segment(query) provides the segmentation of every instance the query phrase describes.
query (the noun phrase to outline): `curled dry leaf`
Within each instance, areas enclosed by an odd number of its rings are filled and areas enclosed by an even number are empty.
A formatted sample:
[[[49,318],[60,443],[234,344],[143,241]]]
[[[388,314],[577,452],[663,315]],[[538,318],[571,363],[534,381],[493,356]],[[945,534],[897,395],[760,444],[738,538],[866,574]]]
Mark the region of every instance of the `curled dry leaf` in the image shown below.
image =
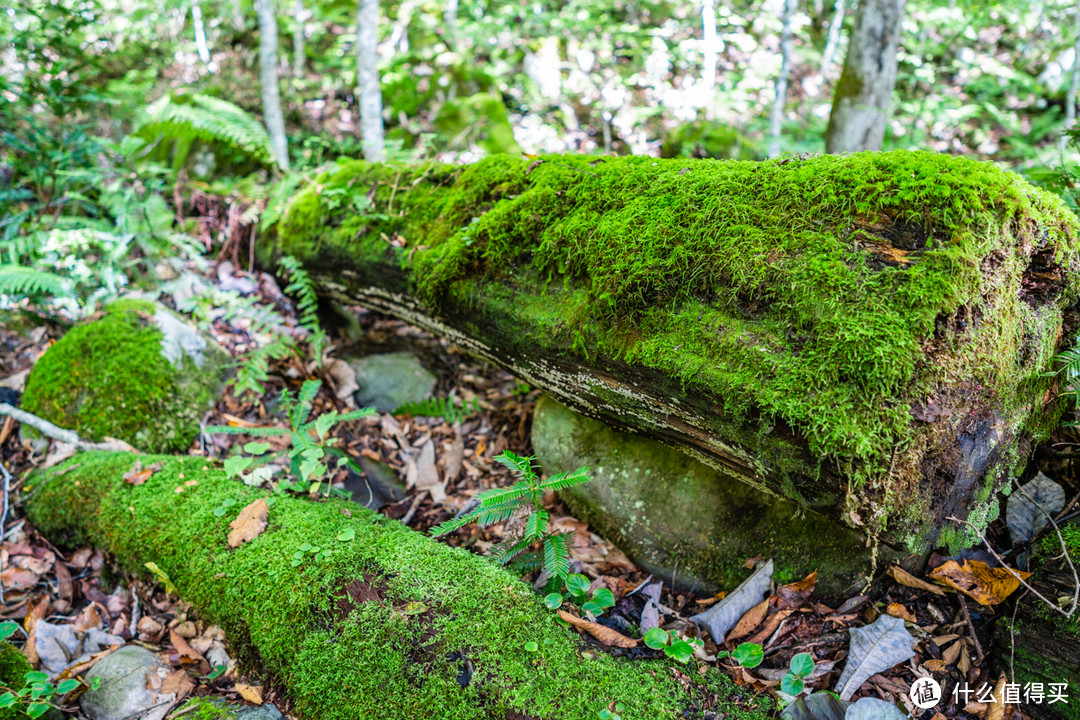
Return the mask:
[[[263,532],[267,525],[268,507],[264,499],[260,498],[247,506],[242,510],[237,518],[230,523],[231,530],[227,540],[229,548],[237,548],[244,542],[252,540]]]
[[[136,460],[131,469],[122,476],[123,481],[136,486],[143,484],[156,472],[160,470],[164,465],[160,462],[154,463],[148,466],[144,470],[141,460]]]
[[[262,686],[252,686],[241,683],[235,683],[234,689],[242,698],[248,702],[260,705],[263,703],[262,690]]]
[[[170,642],[176,650],[181,659],[182,663],[195,665],[199,668],[200,674],[206,675],[210,670],[209,664],[203,656],[191,647],[187,641],[173,630],[170,630]]]
[[[178,669],[165,678],[159,691],[163,694],[171,694],[175,693],[177,701],[182,700],[194,690],[195,683],[184,669]]]
[[[955,560],[948,560],[930,572],[929,576],[939,583],[965,594],[984,605],[996,605],[1008,598],[1020,585],[1020,580],[1029,578],[1031,573],[1002,567],[991,568],[984,562],[966,559],[959,563]]]
[[[917,622],[916,618],[904,605],[894,602],[889,604],[886,610],[887,614],[904,620],[913,623]]]
[[[888,568],[887,573],[899,584],[909,587],[928,591],[932,593],[944,596],[946,593],[941,587],[931,584],[912,575],[897,565],[893,565]]]
[[[744,637],[758,627],[765,618],[768,612],[769,600],[766,599],[754,606],[741,617],[734,627],[728,634],[727,641],[737,640]]]
[[[798,608],[803,605],[815,589],[817,577],[817,571],[815,570],[805,578],[799,581],[778,587],[776,594],[778,599],[777,604],[778,609]]]
[[[637,646],[638,640],[629,638],[608,627],[579,618],[563,610],[557,610],[559,617],[579,629],[587,632],[602,644],[622,648],[631,648]]]

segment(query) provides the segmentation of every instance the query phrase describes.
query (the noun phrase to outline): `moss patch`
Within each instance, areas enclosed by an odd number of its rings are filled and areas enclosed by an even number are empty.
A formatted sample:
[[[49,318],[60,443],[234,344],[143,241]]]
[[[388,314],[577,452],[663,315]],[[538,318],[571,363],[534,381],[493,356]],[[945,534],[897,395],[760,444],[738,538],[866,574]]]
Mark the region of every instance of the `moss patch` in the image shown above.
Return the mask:
[[[447,317],[464,308],[487,313],[477,324],[500,322],[500,303],[512,310],[521,354],[537,342],[564,345],[577,355],[646,369],[681,382],[683,394],[708,396],[713,435],[756,459],[774,491],[812,505],[816,479],[823,469],[844,479],[852,523],[910,538],[912,549],[937,539],[928,504],[910,502],[956,485],[961,514],[985,475],[994,490],[1019,461],[1018,442],[1043,435],[1060,410],[1044,372],[1060,339],[1064,310],[1077,302],[1077,221],[1059,200],[992,164],[923,152],[889,152],[756,162],[555,156],[533,161],[500,155],[470,166],[383,167],[344,159],[298,195],[277,228],[277,241],[262,252],[294,254],[338,286],[372,286],[415,295]],[[968,425],[976,447],[950,446]],[[770,466],[770,459],[795,456],[800,462]],[[908,466],[893,463],[897,448],[906,451]],[[387,277],[388,264],[401,272]],[[988,506],[978,519],[993,517]]]
[[[181,451],[188,447],[196,435],[202,415],[213,400],[220,386],[226,355],[208,344],[199,365],[184,349],[175,347],[176,365],[163,355],[163,333],[155,320],[156,314],[169,312],[152,302],[124,300],[111,303],[100,317],[72,329],[37,361],[28,379],[21,407],[62,427],[75,430],[82,438],[100,441],[107,437],[124,440],[140,449],[153,452]]]
[[[255,665],[270,671],[290,692],[302,717],[335,720],[362,718],[516,718],[593,720],[609,702],[618,702],[624,718],[699,718],[710,705],[732,719],[764,717],[733,702],[748,697],[721,678],[711,691],[680,683],[667,662],[619,660],[584,648],[576,635],[559,625],[534,592],[501,567],[464,550],[447,547],[355,504],[278,497],[270,509],[268,530],[232,552],[225,544],[229,523],[243,506],[266,493],[241,486],[198,458],[158,458],[166,464],[142,486],[127,485],[121,478],[135,458],[125,454],[82,454],[65,465],[72,470],[45,482],[27,506],[31,522],[54,539],[93,543],[113,553],[128,570],[143,572],[144,562],[155,561],[203,616],[221,625]],[[305,543],[333,550],[329,560],[292,567],[293,554]],[[220,518],[213,513],[227,497],[239,501]],[[356,533],[350,542],[335,539],[347,527]],[[541,648],[534,654],[523,649],[530,640]],[[175,492],[193,479],[197,485]]]
[[[34,669],[19,649],[5,641],[0,641],[0,685],[14,691],[20,690],[26,686],[25,679],[26,674]],[[17,708],[5,708],[0,710],[0,720],[12,720],[29,717]]]

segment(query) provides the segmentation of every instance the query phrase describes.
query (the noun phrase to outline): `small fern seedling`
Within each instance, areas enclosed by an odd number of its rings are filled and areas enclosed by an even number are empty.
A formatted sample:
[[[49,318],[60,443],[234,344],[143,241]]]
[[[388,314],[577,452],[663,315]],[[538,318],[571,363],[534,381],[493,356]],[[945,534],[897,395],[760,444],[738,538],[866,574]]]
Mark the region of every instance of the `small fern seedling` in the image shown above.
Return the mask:
[[[475,398],[471,401],[467,400],[460,405],[451,397],[441,397],[439,398],[430,398],[417,402],[410,402],[401,405],[394,410],[393,415],[404,415],[428,417],[442,417],[448,424],[455,424],[461,422],[467,417],[481,410],[479,403]]]
[[[496,558],[500,564],[513,565],[520,570],[529,571],[544,567],[551,577],[549,585],[561,587],[569,572],[569,549],[573,536],[572,532],[557,533],[548,531],[550,515],[543,507],[544,492],[563,490],[589,481],[588,468],[581,467],[572,472],[561,472],[542,481],[535,469],[535,457],[522,457],[505,450],[495,459],[519,475],[521,479],[509,487],[486,490],[476,495],[479,505],[470,512],[432,528],[430,532],[436,537],[448,534],[472,522],[484,527],[508,520],[507,537],[499,548]]]

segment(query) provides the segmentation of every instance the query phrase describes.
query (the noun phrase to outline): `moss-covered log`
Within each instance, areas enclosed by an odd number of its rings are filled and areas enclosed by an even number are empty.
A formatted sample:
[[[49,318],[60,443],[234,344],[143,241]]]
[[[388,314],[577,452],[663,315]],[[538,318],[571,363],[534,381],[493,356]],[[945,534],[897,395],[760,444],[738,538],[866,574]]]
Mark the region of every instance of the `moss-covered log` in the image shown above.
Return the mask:
[[[982,525],[997,515],[995,493],[1060,411],[1055,382],[1043,376],[1063,339],[1072,338],[1078,290],[1076,219],[1059,200],[989,163],[928,153],[893,152],[755,162],[553,157],[533,161],[498,155],[471,166],[380,166],[344,159],[297,194],[262,251],[264,260],[286,253],[301,258],[326,296],[403,317],[505,367],[580,412],[662,440],[740,478],[913,551],[970,541],[944,519],[953,513]]]
[[[1029,592],[1019,599],[1014,614],[1002,618],[997,622],[994,640],[995,655],[1000,667],[1008,672],[1015,670],[1014,681],[1023,685],[1040,683],[1045,697],[1041,703],[1033,701],[1024,703],[1021,708],[1036,720],[1080,720],[1080,702],[1077,697],[1077,690],[1080,686],[1080,616],[1065,618]],[[1053,532],[1037,548],[1032,560],[1032,584],[1043,596],[1067,609],[1077,591],[1076,581],[1061,552],[1060,541]],[[1075,522],[1062,529],[1070,555],[1074,562],[1080,562],[1080,525]],[[1049,702],[1053,684],[1064,685],[1063,691],[1069,702]]]
[[[127,454],[83,454],[33,481],[37,486],[28,506],[29,519],[56,541],[90,542],[113,554],[128,571],[145,572],[144,563],[155,562],[203,617],[219,624],[256,669],[266,669],[288,691],[301,717],[322,720],[400,719],[593,720],[614,702],[626,718],[703,718],[706,711],[719,711],[723,717],[748,720],[765,716],[744,707],[755,702],[714,670],[702,675],[665,661],[617,659],[585,646],[576,634],[561,626],[532,590],[505,569],[463,549],[453,549],[353,503],[315,502],[302,497],[274,496],[264,533],[231,551],[225,543],[230,523],[244,506],[268,493],[248,488],[200,458],[143,457],[143,463],[160,461],[165,465],[140,487],[121,480],[136,458]]]

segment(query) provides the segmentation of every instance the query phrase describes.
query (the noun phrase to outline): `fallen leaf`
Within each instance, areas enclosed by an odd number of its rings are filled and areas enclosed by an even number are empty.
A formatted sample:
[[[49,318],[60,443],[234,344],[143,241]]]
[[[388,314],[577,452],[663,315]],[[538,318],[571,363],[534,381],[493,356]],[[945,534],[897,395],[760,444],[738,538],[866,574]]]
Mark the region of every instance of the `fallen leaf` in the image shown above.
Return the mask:
[[[247,506],[242,510],[237,518],[230,523],[231,530],[227,540],[229,548],[237,548],[243,543],[251,540],[260,535],[266,529],[268,516],[268,507],[264,499],[260,498]]]
[[[28,661],[33,665],[37,665],[39,661],[36,645],[37,624],[47,615],[50,608],[50,596],[43,595],[31,601],[26,614],[23,625],[28,637],[22,650]]]
[[[1065,491],[1060,485],[1040,471],[1031,481],[1015,489],[1008,498],[1006,509],[1006,520],[1010,535],[1014,546],[1024,544],[1036,535],[1047,524],[1048,519],[1063,509],[1065,502]]]
[[[929,577],[942,584],[965,594],[984,605],[996,605],[1008,598],[1020,585],[1020,578],[1025,579],[1031,576],[1029,572],[1013,570],[1003,567],[991,568],[982,561],[965,559],[961,564],[954,560],[948,560],[930,572]]]
[[[92,628],[100,628],[102,624],[102,618],[95,604],[92,603],[84,608],[79,614],[72,625],[74,630],[78,632],[87,632]]]
[[[587,632],[602,644],[615,647],[630,648],[638,646],[638,640],[629,638],[608,627],[582,619],[560,609],[557,611],[560,618],[581,630]]]
[[[1006,711],[1008,707],[1004,701],[1005,689],[1007,681],[1006,677],[1003,672],[999,677],[993,691],[994,702],[989,704],[984,720],[1003,720]]]
[[[886,610],[887,614],[900,619],[913,623],[917,623],[916,617],[903,605],[899,603],[894,602],[889,604]]]
[[[760,565],[750,577],[720,601],[707,610],[690,618],[697,625],[707,628],[717,645],[722,645],[727,634],[748,611],[762,601],[770,591],[773,568],[773,561],[771,559]]]
[[[773,634],[784,620],[796,611],[792,609],[787,609],[779,611],[768,617],[761,629],[755,635],[748,639],[748,642],[763,645]]]
[[[893,565],[888,568],[887,573],[899,584],[912,588],[925,590],[943,596],[947,593],[941,587],[931,584],[912,575],[897,565]]]
[[[864,697],[847,709],[844,720],[906,720],[911,716],[891,703],[876,698]]]
[[[184,669],[178,669],[166,677],[162,683],[160,690],[162,694],[176,694],[176,702],[184,699],[195,687],[195,683]]]
[[[778,599],[777,604],[777,609],[797,608],[801,606],[813,592],[816,585],[817,571],[815,570],[802,580],[778,587],[776,594]]]
[[[346,362],[337,358],[326,358],[322,364],[327,375],[332,381],[335,391],[335,396],[346,403],[350,407],[355,406],[353,394],[360,389],[356,379],[356,371]]]
[[[923,666],[929,671],[937,673],[944,672],[947,665],[945,661],[940,659],[931,659],[923,663]]]
[[[132,468],[122,476],[123,481],[136,486],[144,484],[152,475],[164,466],[161,462],[154,463],[143,469],[141,460],[136,460]]]
[[[409,463],[406,474],[406,487],[411,488],[415,487],[420,490],[427,490],[435,504],[441,504],[446,500],[445,485],[439,481],[439,474],[435,460],[435,451],[434,442],[429,439],[422,447],[417,458]]]
[[[11,566],[0,572],[0,582],[6,591],[26,589],[35,586],[39,579],[38,574],[28,569]]]
[[[202,655],[192,648],[187,641],[171,629],[169,635],[171,643],[180,657],[183,663],[197,666],[201,675],[209,673],[209,663]]]
[[[848,659],[837,683],[835,690],[843,700],[848,700],[870,676],[889,669],[914,656],[914,638],[905,628],[902,620],[888,615],[882,615],[872,624],[864,627],[851,629]]]
[[[760,625],[767,615],[770,601],[766,599],[757,604],[744,614],[729,633],[726,638],[727,641],[736,640],[744,637]]]
[[[652,628],[659,627],[660,623],[660,619],[659,602],[662,589],[662,584],[659,580],[642,587],[640,591],[641,595],[646,598],[646,604],[642,611],[639,626],[642,635]]]
[[[237,682],[234,686],[234,690],[240,694],[243,699],[251,703],[261,705],[263,702],[261,686],[252,686]]]

